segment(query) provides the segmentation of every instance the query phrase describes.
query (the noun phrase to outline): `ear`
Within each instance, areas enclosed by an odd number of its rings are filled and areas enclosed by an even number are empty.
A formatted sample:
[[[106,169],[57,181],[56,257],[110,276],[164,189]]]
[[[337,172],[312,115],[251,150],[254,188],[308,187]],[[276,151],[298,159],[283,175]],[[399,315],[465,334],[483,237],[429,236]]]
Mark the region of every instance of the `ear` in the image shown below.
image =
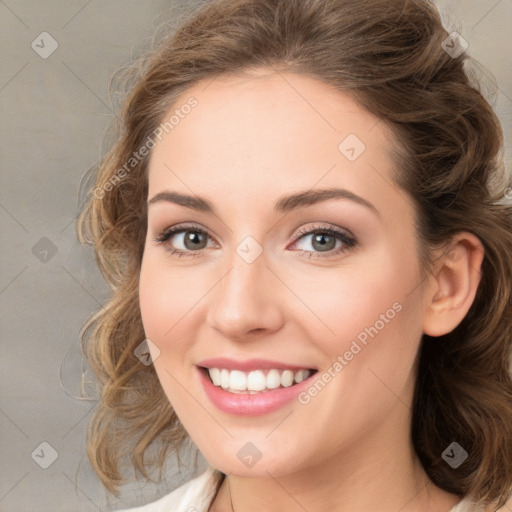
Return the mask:
[[[484,256],[484,248],[480,240],[475,235],[465,232],[459,232],[451,241],[447,250],[442,256],[433,273],[430,277],[430,281],[425,298],[425,311],[423,323],[423,332],[428,335],[436,337],[449,333],[457,327],[467,314],[475,298],[481,276],[481,266]]]

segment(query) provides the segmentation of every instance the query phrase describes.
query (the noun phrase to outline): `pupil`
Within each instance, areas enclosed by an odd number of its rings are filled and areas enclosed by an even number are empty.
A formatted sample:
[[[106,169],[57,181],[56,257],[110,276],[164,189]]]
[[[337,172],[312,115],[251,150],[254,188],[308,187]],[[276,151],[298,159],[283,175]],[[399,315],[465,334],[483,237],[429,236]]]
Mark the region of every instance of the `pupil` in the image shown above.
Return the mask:
[[[335,241],[333,237],[329,235],[325,234],[319,234],[314,236],[313,242],[313,246],[316,248],[315,246],[315,242],[316,243],[320,244],[319,247],[321,251],[325,251],[335,248],[332,246],[332,242]],[[325,240],[327,237],[328,241],[326,243]],[[329,245],[329,241],[331,242]]]
[[[201,242],[201,234],[196,232],[189,232],[188,236],[185,239],[185,244],[189,249],[192,248],[187,246],[189,241],[191,243],[192,247],[197,249],[197,245],[202,243]]]

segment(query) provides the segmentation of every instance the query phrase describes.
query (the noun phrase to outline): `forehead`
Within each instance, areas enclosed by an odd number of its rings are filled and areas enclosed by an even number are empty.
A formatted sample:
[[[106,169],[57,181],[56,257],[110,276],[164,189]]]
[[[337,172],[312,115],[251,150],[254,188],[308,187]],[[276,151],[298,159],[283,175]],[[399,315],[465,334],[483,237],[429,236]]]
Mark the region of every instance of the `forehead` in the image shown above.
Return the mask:
[[[153,150],[149,173],[149,196],[168,188],[215,198],[220,196],[227,200],[261,203],[290,191],[308,189],[317,185],[324,187],[343,186],[357,194],[376,197],[382,194],[383,188],[390,180],[393,164],[388,153],[393,144],[391,133],[384,123],[364,109],[347,94],[310,77],[291,73],[267,71],[248,76],[219,77],[213,80],[197,83],[178,98],[164,120],[168,118],[192,97],[198,102],[194,109],[185,109],[176,125],[162,139]]]

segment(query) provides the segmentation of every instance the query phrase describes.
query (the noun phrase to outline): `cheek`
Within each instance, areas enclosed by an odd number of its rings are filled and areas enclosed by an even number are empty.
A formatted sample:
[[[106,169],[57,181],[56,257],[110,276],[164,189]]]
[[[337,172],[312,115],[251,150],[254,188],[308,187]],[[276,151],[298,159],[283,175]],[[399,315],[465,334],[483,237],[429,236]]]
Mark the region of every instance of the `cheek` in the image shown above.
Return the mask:
[[[191,282],[191,272],[184,269],[173,268],[166,264],[164,257],[149,249],[144,256],[141,268],[139,283],[139,299],[141,315],[145,334],[159,349],[158,357],[153,359],[154,366],[165,393],[179,416],[189,409],[181,384],[191,379],[192,366],[188,360],[193,339],[190,322],[194,322],[194,314],[201,297],[205,293],[200,290],[201,279],[195,279]]]
[[[161,343],[171,339],[177,342],[183,337],[176,338],[175,333],[186,321],[186,317],[200,302],[201,297],[207,292],[206,286],[196,271],[183,267],[171,266],[167,264],[165,256],[160,255],[157,250],[151,249],[145,253],[142,263],[139,284],[139,298],[141,314],[146,335],[149,339],[153,338]]]
[[[309,311],[306,315],[296,315],[296,319],[302,318],[302,327],[323,349],[332,358],[349,349],[352,341],[358,339],[363,342],[375,338],[388,338],[398,345],[404,337],[404,329],[408,331],[419,323],[415,295],[410,293],[418,284],[418,270],[416,261],[383,248],[357,259],[357,264],[349,262],[337,269],[316,269],[314,273],[300,277],[296,275],[293,279],[296,294],[302,301]],[[290,275],[285,277],[289,281],[294,276]]]
[[[421,324],[420,301],[416,293],[411,293],[418,285],[419,270],[416,261],[391,252],[382,251],[371,256],[361,266],[360,261],[351,268],[347,267],[332,275],[318,278],[314,287],[303,282],[304,297],[309,297],[305,301],[318,318],[308,314],[308,320],[303,320],[302,328],[322,352],[324,361],[320,378],[327,382],[328,391],[317,400],[315,388],[308,390],[308,396],[303,396],[304,403],[311,401],[313,415],[323,424],[335,425],[348,435],[357,435],[370,425],[376,425],[397,401],[398,395],[406,402],[409,397],[414,362],[421,337]],[[346,411],[350,411],[360,419],[346,422]],[[334,437],[338,435],[335,428],[332,433]]]
[[[160,379],[164,368],[173,371],[177,361],[182,360],[186,351],[186,337],[180,335],[180,324],[179,319],[185,315],[190,301],[186,298],[190,293],[190,289],[185,288],[180,292],[175,279],[171,279],[168,272],[149,255],[145,255],[142,264],[139,282],[139,299],[141,315],[145,336],[157,346],[160,352],[158,358],[153,362]]]
[[[335,424],[340,425],[344,421],[338,404],[344,403],[343,409],[352,411],[358,415],[359,427],[379,421],[401,395],[406,402],[410,388],[413,367],[421,336],[421,302],[417,293],[410,293],[418,287],[419,271],[416,261],[390,252],[386,255],[382,253],[364,265],[355,267],[338,280],[331,279],[331,287],[339,286],[330,295],[331,301],[317,299],[318,312],[337,334],[321,341],[316,337],[323,346],[323,351],[328,357],[326,364],[333,378],[333,394],[325,395],[324,402],[315,413],[321,415],[328,410],[337,417]],[[347,423],[347,431],[353,428]],[[330,406],[324,407],[331,400]]]

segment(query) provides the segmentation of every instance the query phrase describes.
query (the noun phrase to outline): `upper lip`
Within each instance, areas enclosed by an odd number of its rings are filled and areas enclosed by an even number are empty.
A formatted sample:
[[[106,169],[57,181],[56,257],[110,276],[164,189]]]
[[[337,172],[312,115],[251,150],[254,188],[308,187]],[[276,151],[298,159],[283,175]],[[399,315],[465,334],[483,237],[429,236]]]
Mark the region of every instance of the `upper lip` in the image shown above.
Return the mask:
[[[228,358],[221,357],[202,360],[196,365],[205,368],[216,368],[232,370],[248,371],[266,369],[280,369],[296,371],[303,369],[313,369],[311,366],[286,363],[280,361],[264,359],[252,359],[241,361]]]

